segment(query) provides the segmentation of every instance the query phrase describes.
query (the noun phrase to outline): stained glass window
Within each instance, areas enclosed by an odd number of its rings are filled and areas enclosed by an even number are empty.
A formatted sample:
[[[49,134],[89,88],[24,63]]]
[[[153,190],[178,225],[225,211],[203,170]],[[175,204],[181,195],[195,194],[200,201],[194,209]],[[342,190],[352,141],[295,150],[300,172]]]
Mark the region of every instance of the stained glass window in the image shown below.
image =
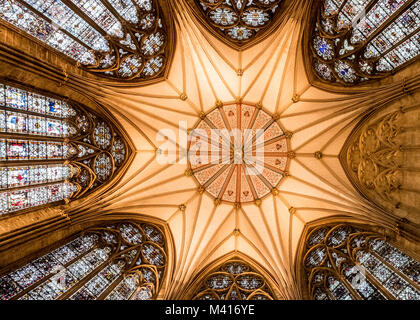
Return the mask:
[[[361,82],[384,77],[396,71],[417,59],[420,52],[420,0],[328,0],[321,3],[318,20],[315,24],[311,47],[313,52],[313,65],[316,75],[321,79],[329,82],[347,85],[353,85]]]
[[[194,295],[193,299],[196,300],[273,300],[273,293],[263,276],[251,266],[240,259],[231,259],[214,270],[213,270],[203,279],[199,285],[200,286]]]
[[[316,228],[309,233],[305,243],[303,263],[304,275],[307,281],[310,298],[318,300],[353,300],[357,299],[376,300],[392,299],[405,300],[420,300],[420,263],[390,244],[381,236],[374,233],[365,231],[353,226],[345,224],[341,225],[329,225]]]
[[[286,133],[282,128],[275,115],[265,111],[256,105],[236,104],[229,104],[212,110],[204,116],[194,129],[193,136],[189,149],[189,167],[194,177],[202,188],[210,194],[213,198],[224,202],[235,203],[247,203],[262,199],[271,193],[280,183],[286,175],[290,162],[288,156],[289,147]],[[211,163],[211,159],[193,151],[197,149],[206,150],[218,150],[217,154],[221,155],[220,161]],[[220,130],[223,138],[221,143],[213,138],[209,132],[206,138],[200,134],[200,130],[210,132],[211,128]],[[226,133],[236,129],[244,138],[242,143],[235,143],[234,137]],[[254,153],[259,155],[257,160]]]
[[[204,15],[209,24],[233,42],[240,45],[248,42],[254,38],[270,25],[273,21],[275,17],[280,11],[279,5],[281,4],[282,0],[205,0],[195,0],[199,8]]]
[[[158,226],[143,223],[127,222],[91,228],[80,234],[67,240],[63,245],[6,274],[0,275],[0,300],[95,300],[146,300],[155,299],[159,291],[165,272],[167,262],[166,253],[166,243],[164,235]],[[126,238],[124,234],[129,234],[138,241],[133,242]],[[152,253],[145,246],[154,248]]]
[[[116,129],[99,116],[87,111],[81,106],[73,102],[69,102],[26,90],[13,84],[0,84],[0,164],[0,215],[59,201],[75,198],[99,186],[113,177],[124,163],[127,153],[125,144]]]
[[[99,75],[127,80],[138,80],[155,78],[162,72],[166,64],[168,57],[166,45],[169,35],[160,7],[156,0],[0,0],[0,19],[24,31],[37,40],[75,60],[89,70]]]

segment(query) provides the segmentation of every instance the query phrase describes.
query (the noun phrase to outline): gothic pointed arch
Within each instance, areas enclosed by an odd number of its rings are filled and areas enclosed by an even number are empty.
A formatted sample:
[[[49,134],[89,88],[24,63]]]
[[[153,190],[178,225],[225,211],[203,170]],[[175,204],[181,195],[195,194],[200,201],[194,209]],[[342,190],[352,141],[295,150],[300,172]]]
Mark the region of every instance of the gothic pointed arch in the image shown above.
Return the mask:
[[[0,269],[0,300],[145,300],[156,299],[167,272],[167,257],[168,247],[166,234],[162,227],[153,223],[135,220],[114,220],[97,224],[58,242],[34,254],[29,258],[24,258],[10,265]]]
[[[256,262],[252,261],[242,254],[230,254],[216,261],[204,268],[200,272],[189,287],[186,299],[199,300],[269,300],[278,299],[273,288],[273,283],[267,274]]]
[[[385,300],[389,299],[406,300],[418,300],[420,296],[420,287],[419,274],[420,266],[419,257],[412,252],[408,254],[389,237],[386,232],[382,232],[377,228],[372,227],[368,224],[361,224],[350,222],[334,221],[336,222],[323,222],[310,226],[302,236],[301,249],[298,255],[297,268],[303,292],[304,297],[317,300]]]
[[[418,102],[419,94],[415,93],[406,97],[394,101],[364,117],[355,127],[345,143],[340,153],[340,161],[349,179],[361,195],[396,218],[401,220],[402,224],[411,225],[418,235],[418,228],[420,224],[419,197],[420,190],[418,186],[420,181],[418,161],[419,149],[418,143],[419,139],[420,113],[420,106]]]
[[[65,203],[86,196],[113,181],[123,174],[132,155],[131,148],[122,130],[104,114],[100,114],[73,100],[59,96],[49,92],[28,87],[16,82],[0,79],[0,218],[32,210]]]
[[[419,29],[420,17],[419,12],[420,4],[419,0],[364,0],[360,1],[346,0],[324,0],[315,1],[308,27],[305,43],[308,73],[319,82],[327,87],[352,87],[369,83],[389,77],[411,64],[418,62],[420,53],[419,38]]]
[[[293,1],[285,0],[186,0],[194,12],[195,15],[205,28],[214,30],[218,38],[225,43],[236,49],[242,49],[250,47],[265,38],[272,31],[276,28],[287,13],[287,9],[293,6]]]
[[[45,1],[27,0],[0,0],[0,24],[28,37],[32,42],[42,46],[56,53],[70,64],[75,64],[83,70],[105,80],[124,82],[147,83],[164,78],[168,71],[172,59],[175,38],[173,24],[169,8],[166,1],[158,0],[49,0]],[[25,51],[28,55],[32,48],[26,48]]]

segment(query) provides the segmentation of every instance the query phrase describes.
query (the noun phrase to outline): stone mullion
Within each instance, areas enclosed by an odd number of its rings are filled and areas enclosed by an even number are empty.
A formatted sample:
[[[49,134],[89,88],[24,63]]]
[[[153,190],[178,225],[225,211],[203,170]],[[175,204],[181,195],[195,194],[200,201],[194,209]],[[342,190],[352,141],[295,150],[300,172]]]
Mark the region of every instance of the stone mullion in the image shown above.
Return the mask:
[[[64,121],[67,119],[51,115],[33,112],[31,111],[13,108],[5,106],[1,106],[0,109],[1,110],[9,111],[12,112],[23,113],[27,115],[31,115],[40,117],[51,118],[51,119]]]
[[[66,160],[65,159],[61,160],[51,160],[45,159],[43,160],[32,160],[34,161],[29,160],[19,161],[20,160],[12,161],[1,161],[0,164],[0,168],[2,167],[6,167],[25,166],[44,165],[65,164],[66,164]]]
[[[98,296],[96,300],[104,300],[115,288],[125,277],[125,272],[130,269],[130,266],[137,261],[140,255],[140,251],[141,245],[140,245],[136,247],[132,247],[128,249],[125,249],[124,252],[128,252],[134,249],[139,249],[132,262],[127,264],[127,260],[123,268],[124,268],[122,272],[117,276],[103,293]],[[111,260],[110,264],[111,264],[118,260],[122,253],[120,251],[120,254]],[[136,227],[139,227],[139,230],[143,230],[138,226]]]
[[[126,24],[127,22],[119,13],[108,1],[104,0],[99,0],[105,7],[107,9],[119,20],[122,25]]]
[[[386,55],[393,50],[406,41],[415,35],[420,31],[420,27],[408,35],[403,38],[403,39],[399,41],[390,48],[385,51],[382,53],[377,57],[373,59],[374,62],[378,61],[378,60]],[[406,62],[408,62],[407,60]]]
[[[58,25],[42,13],[25,2],[26,1],[20,0],[15,0],[36,14],[46,21],[53,25]],[[76,37],[66,30],[60,26],[59,30],[78,43],[84,47],[89,48],[91,51],[92,49],[92,48]]]
[[[110,37],[105,30],[102,29],[97,23],[74,4],[69,0],[60,0],[73,11],[82,19],[85,21],[93,28],[106,39]]]
[[[363,47],[370,42],[391,24],[395,21],[397,17],[401,15],[407,8],[413,4],[416,0],[410,0],[404,4],[395,12],[370,35],[361,45]],[[355,52],[353,50],[349,53],[342,56],[344,57],[348,56],[351,54]],[[367,14],[370,10],[371,8],[370,7],[369,10],[365,10]],[[380,0],[375,0],[378,1]]]
[[[49,280],[51,278],[56,274],[51,273],[45,277],[30,286],[12,298],[12,300],[16,300],[18,299],[30,291],[38,287]],[[65,264],[61,264],[67,271],[67,267],[74,263],[75,262],[81,259],[89,253],[98,247],[98,245],[94,245],[94,246],[85,252]],[[58,262],[59,262],[55,257],[53,258]],[[66,245],[72,242],[70,241],[69,241]],[[53,250],[48,253],[51,253],[55,250]],[[60,248],[59,246],[57,249]],[[77,238],[73,239],[74,240]],[[34,261],[36,260],[35,258]]]
[[[403,273],[390,264],[388,262],[375,252],[373,251],[369,252],[374,256],[386,266],[394,272],[396,273],[411,285],[417,289],[419,292],[420,290],[420,286],[415,283],[410,279]]]

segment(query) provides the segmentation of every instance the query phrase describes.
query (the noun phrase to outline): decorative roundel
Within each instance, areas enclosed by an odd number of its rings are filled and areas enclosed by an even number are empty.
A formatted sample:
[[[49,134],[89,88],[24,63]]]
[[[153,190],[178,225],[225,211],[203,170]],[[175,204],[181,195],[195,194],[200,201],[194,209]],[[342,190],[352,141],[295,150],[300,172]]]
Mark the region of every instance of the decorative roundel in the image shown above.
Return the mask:
[[[230,104],[214,109],[208,113],[202,115],[201,119],[191,134],[188,156],[190,172],[203,189],[214,198],[218,200],[233,203],[243,203],[252,202],[263,198],[275,189],[286,174],[289,163],[288,155],[289,145],[285,132],[277,121],[277,115],[273,115],[257,106],[242,104]]]
[[[104,152],[104,153],[99,154],[95,161],[95,165],[94,167],[95,173],[100,181],[104,181],[106,180],[112,175],[113,171],[113,165],[112,158],[109,154]]]

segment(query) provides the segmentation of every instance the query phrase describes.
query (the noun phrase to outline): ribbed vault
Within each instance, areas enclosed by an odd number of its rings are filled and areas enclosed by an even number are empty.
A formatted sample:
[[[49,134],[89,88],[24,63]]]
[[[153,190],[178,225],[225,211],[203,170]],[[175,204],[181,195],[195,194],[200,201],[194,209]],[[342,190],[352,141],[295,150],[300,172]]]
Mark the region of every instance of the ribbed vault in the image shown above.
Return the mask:
[[[302,35],[310,10],[310,1],[299,1],[291,15],[264,41],[244,51],[237,51],[216,39],[195,20],[194,16],[184,1],[172,1],[176,23],[177,43],[171,68],[166,80],[157,84],[136,88],[95,87],[92,83],[87,93],[105,105],[121,123],[135,144],[135,157],[131,166],[117,187],[100,196],[78,203],[71,204],[68,213],[99,214],[126,213],[152,217],[166,222],[171,230],[173,241],[172,268],[160,298],[182,298],[183,286],[196,276],[204,266],[231,252],[243,253],[260,264],[273,278],[273,284],[278,285],[279,295],[285,299],[302,298],[296,282],[294,262],[302,231],[307,224],[318,219],[337,216],[354,218],[394,228],[397,219],[366,200],[353,188],[340,164],[339,153],[347,137],[363,116],[390,101],[399,98],[407,105],[415,104],[415,98],[405,93],[419,87],[419,79],[407,77],[403,82],[398,80],[393,84],[370,90],[359,89],[351,94],[342,94],[323,91],[312,85],[306,76],[305,63],[302,57]],[[189,128],[193,128],[200,119],[200,115],[209,111],[221,102],[227,104],[241,102],[251,105],[261,105],[277,118],[282,128],[291,133],[289,158],[291,163],[287,175],[271,193],[260,202],[238,205],[218,202],[202,191],[196,181],[188,172],[186,163],[172,164],[159,164],[156,157],[164,140],[158,133],[160,129],[171,129],[178,133],[178,121],[187,121]]]

